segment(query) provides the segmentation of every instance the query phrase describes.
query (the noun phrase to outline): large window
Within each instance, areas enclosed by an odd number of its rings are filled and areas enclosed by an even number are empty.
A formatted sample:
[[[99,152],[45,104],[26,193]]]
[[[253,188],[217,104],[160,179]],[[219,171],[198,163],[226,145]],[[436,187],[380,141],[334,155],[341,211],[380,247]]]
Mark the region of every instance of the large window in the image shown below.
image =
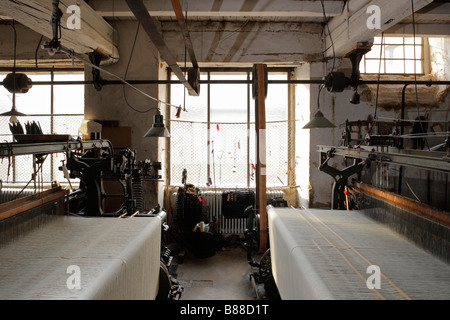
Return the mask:
[[[17,118],[25,130],[25,123],[34,121],[40,125],[44,134],[66,134],[78,136],[78,130],[84,117],[84,85],[34,85],[26,94],[16,94],[16,109],[26,115]],[[24,183],[29,183],[34,171],[32,155],[24,155],[1,159],[0,166],[0,178],[3,183],[11,182]],[[61,161],[65,160],[64,154],[48,155],[43,164],[40,177],[43,182],[57,181],[61,183],[67,182],[59,168],[61,165]],[[4,142],[12,142],[14,139],[9,127],[10,116],[0,116],[0,139]],[[0,90],[0,114],[10,110],[12,106],[12,94],[1,85]],[[54,81],[79,81],[84,80],[84,73],[63,73],[53,72]],[[26,74],[34,82],[51,81],[52,72]],[[1,73],[0,79],[5,79],[6,73]]]
[[[424,49],[426,38],[400,37],[375,37],[373,46],[371,51],[366,54],[361,61],[360,68],[361,73],[374,74],[380,73],[383,74],[424,74]]]
[[[240,72],[206,72],[201,74],[201,80],[211,80],[211,84],[201,84],[200,97],[193,97],[185,93],[184,85],[178,84],[171,86],[171,104],[185,106],[186,112],[182,112],[180,118],[176,117],[176,109],[172,108],[170,126],[171,131],[170,146],[170,181],[171,185],[181,185],[184,168],[187,172],[187,182],[200,187],[223,188],[251,188],[255,187],[255,103],[252,97],[252,87],[248,84],[224,83],[236,80],[246,81],[251,80],[252,72],[249,70]],[[288,84],[269,84],[266,102],[266,145],[267,187],[280,187],[288,185],[288,151],[289,147],[288,134]],[[269,80],[287,80],[288,72],[269,72]]]

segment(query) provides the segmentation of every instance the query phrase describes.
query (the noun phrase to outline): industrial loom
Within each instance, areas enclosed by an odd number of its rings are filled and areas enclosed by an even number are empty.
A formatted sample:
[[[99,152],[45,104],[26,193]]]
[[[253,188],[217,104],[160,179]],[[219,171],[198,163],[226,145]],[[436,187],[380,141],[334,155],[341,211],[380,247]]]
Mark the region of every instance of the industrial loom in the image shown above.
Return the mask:
[[[449,139],[445,141],[440,150],[423,150],[399,148],[400,137],[393,135],[365,136],[365,140],[353,144],[347,138],[343,146],[318,146],[320,161],[319,170],[332,177],[334,181],[332,189],[332,206],[329,210],[300,208],[268,208],[271,263],[272,272],[282,299],[344,299],[433,300],[450,298],[450,214],[448,210],[438,208],[402,195],[401,188],[405,168],[437,172],[441,175],[450,174]],[[361,182],[361,174],[365,170],[374,172],[375,185]],[[399,175],[389,178],[388,167],[393,167]],[[351,161],[349,166],[339,170],[338,163],[345,163]],[[333,158],[340,158],[343,162],[330,163]]]
[[[72,178],[79,178],[79,188],[69,191],[58,186],[4,203],[0,205],[0,299],[152,299],[173,300],[179,298],[183,289],[169,273],[172,258],[165,242],[166,212],[158,206],[144,212],[137,203],[136,195],[141,179],[159,179],[160,164],[147,161],[137,161],[135,152],[125,149],[115,153],[109,140],[87,140],[43,141],[25,141],[0,144],[0,158],[24,155],[33,155],[33,164],[44,156],[53,153],[65,153],[67,162],[60,168]],[[112,180],[118,181],[123,189],[123,194],[109,194],[104,191],[103,182]],[[119,209],[113,212],[107,212],[104,207],[104,200],[111,197],[122,198],[123,202]]]
[[[413,122],[405,120],[405,95],[406,87],[413,84],[430,86],[439,83],[431,81],[420,82],[415,81],[403,83],[401,119],[390,124],[389,132],[379,131],[375,134],[371,129],[366,136],[352,139],[352,123],[360,124],[364,121],[346,122],[342,146],[318,146],[319,170],[333,179],[331,209],[285,208],[266,206],[270,246],[259,263],[249,257],[249,264],[260,268],[255,279],[262,278],[268,285],[273,280],[279,297],[284,300],[360,300],[414,300],[448,300],[450,296],[450,215],[447,198],[447,186],[450,169],[450,144],[448,122],[441,135],[426,132],[427,120],[421,116]],[[405,183],[412,189],[406,181],[405,168],[435,172],[443,176],[444,202],[443,208],[438,208],[403,195],[402,188]],[[324,87],[330,92],[341,92],[348,87],[354,88],[351,104],[359,104],[358,86],[362,84],[359,69],[361,58],[370,48],[362,47],[347,54],[352,63],[352,76],[348,79],[343,73],[333,72],[326,77]],[[306,128],[335,127],[318,112]],[[246,235],[248,245],[256,241],[263,233],[249,224]],[[446,137],[436,146],[425,151],[424,140],[434,137]],[[365,169],[375,176],[375,183],[362,183],[362,175]],[[411,135],[405,134],[405,125],[414,122]],[[414,148],[405,148],[404,140],[411,138]],[[398,172],[393,183],[389,175],[391,168]],[[378,120],[366,125],[382,124]],[[341,158],[331,164],[337,158]]]

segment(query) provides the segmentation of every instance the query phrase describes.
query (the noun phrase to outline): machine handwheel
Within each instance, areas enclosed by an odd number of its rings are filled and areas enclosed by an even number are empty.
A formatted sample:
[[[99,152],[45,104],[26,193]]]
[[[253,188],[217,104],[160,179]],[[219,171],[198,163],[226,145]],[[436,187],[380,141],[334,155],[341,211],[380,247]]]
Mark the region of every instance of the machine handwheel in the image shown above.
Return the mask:
[[[266,292],[266,298],[269,299],[279,300],[280,298],[279,292],[276,285],[272,272],[271,265],[271,257],[270,248],[268,248],[260,259],[259,268],[259,281],[264,283],[264,287]]]
[[[171,290],[172,285],[171,280],[168,269],[167,268],[161,260],[160,262],[159,285],[159,289],[158,294],[156,298],[156,300],[169,300],[169,297]]]
[[[260,279],[262,282],[266,282],[268,280],[272,277],[271,264],[271,260],[270,249],[271,248],[267,249],[263,255],[260,260],[259,267],[259,273]]]

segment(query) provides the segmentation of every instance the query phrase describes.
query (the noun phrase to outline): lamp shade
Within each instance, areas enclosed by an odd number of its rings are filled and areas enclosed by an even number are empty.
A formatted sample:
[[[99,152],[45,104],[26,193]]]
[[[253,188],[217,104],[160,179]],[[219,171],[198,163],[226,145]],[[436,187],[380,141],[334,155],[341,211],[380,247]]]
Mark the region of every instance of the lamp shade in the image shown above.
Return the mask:
[[[163,121],[163,116],[160,114],[158,114],[154,116],[154,122],[151,129],[147,131],[147,133],[143,136],[146,137],[170,137],[170,133],[168,132],[167,128],[165,128]]]
[[[11,109],[11,110],[4,113],[0,114],[0,116],[26,116],[26,114],[19,112],[14,108]]]
[[[316,113],[311,121],[302,128],[304,129],[323,128],[335,128],[336,126],[327,119],[324,116],[321,111],[317,111],[317,113]]]

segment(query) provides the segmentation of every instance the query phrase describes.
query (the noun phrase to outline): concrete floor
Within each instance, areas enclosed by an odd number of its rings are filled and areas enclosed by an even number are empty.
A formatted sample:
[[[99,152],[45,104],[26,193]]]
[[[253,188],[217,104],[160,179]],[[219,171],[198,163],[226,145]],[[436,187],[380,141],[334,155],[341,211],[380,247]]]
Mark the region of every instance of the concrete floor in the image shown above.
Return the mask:
[[[176,272],[179,283],[185,288],[180,300],[256,300],[256,295],[250,282],[250,275],[252,272],[252,267],[247,263],[246,252],[242,247],[232,247],[230,248],[225,248],[221,251],[217,251],[214,256],[206,258],[199,258],[187,252],[185,257],[183,263],[178,263]]]

